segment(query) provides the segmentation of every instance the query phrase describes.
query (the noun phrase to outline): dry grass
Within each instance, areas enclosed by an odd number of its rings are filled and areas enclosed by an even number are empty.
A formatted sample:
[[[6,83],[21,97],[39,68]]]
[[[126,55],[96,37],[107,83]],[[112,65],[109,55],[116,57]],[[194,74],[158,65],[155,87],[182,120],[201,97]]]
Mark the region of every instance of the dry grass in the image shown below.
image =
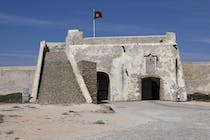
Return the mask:
[[[98,121],[93,122],[93,124],[104,124],[106,123],[101,120],[96,120]]]
[[[4,132],[8,135],[14,134],[14,131],[12,130],[10,131]]]

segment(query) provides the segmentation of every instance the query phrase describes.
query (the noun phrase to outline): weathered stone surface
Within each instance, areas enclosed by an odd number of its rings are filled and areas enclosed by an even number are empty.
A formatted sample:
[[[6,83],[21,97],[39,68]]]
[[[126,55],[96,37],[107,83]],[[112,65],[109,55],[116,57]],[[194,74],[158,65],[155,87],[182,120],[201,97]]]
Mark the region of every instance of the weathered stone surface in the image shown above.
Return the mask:
[[[146,56],[145,60],[146,58],[146,72],[149,74],[154,73],[156,68],[156,57],[149,55],[150,56]]]
[[[20,67],[0,67],[0,95],[4,95],[14,93],[21,92],[22,94],[23,88],[29,88],[30,92],[31,91],[33,83],[34,76],[36,67],[34,66],[24,66]]]
[[[176,37],[174,33],[168,32],[164,35],[148,36],[136,36],[114,37],[107,37],[85,38],[83,37],[83,33],[78,30],[69,30],[66,38],[66,42],[41,42],[42,50],[47,46],[49,50],[46,54],[43,67],[42,76],[39,81],[40,71],[35,75],[37,77],[35,86],[36,91],[40,80],[39,97],[39,103],[64,103],[83,102],[84,96],[86,101],[90,103],[92,100],[89,94],[90,93],[94,101],[97,99],[96,83],[97,79],[95,76],[98,71],[106,74],[109,80],[106,84],[109,87],[105,89],[108,93],[108,100],[113,101],[131,101],[142,100],[142,89],[143,91],[142,81],[144,78],[159,79],[159,93],[160,100],[168,100],[177,101],[178,98],[181,101],[186,101],[187,97],[186,95],[185,82],[183,76],[183,71],[179,53],[179,49],[176,43]],[[41,68],[42,57],[40,57],[38,65],[39,64],[37,68]],[[36,99],[37,92],[34,92],[32,99]],[[83,60],[91,62],[92,63],[80,63]],[[151,61],[144,56],[152,56]],[[80,70],[79,71],[78,64],[79,63]],[[90,64],[95,63],[94,65]]]
[[[200,93],[206,94],[210,94],[210,63],[208,62],[184,62],[182,63],[183,67],[184,76],[186,84],[187,94],[192,94],[197,92]]]
[[[160,78],[160,100],[169,100],[176,101],[178,95],[181,101],[186,101],[187,99],[185,87],[185,83],[183,77],[182,65],[180,59],[178,47],[176,44],[176,38],[175,34],[169,32],[165,35],[151,36],[140,36],[118,37],[109,37],[83,38],[83,33],[77,30],[72,30],[74,31],[69,31],[66,40],[66,45],[67,55],[70,51],[73,55],[77,63],[82,60],[91,61],[97,63],[97,71],[103,72],[109,75],[110,80],[109,89],[109,96],[111,101],[124,101],[141,100],[142,95],[142,91],[141,82],[143,78],[150,77]],[[156,56],[156,62],[154,70],[148,73],[146,71],[146,61],[144,56],[150,55]]]
[[[70,64],[68,60],[64,51],[62,50],[55,50],[51,49],[50,51],[45,54],[42,73],[41,75],[40,84],[38,95],[38,102],[44,104],[56,104],[77,103],[81,103],[85,102],[85,100],[83,96],[76,80]]]
[[[97,78],[96,63],[88,61],[80,61],[78,64],[80,71],[83,77],[85,83],[87,87],[93,101],[93,103],[97,103]]]

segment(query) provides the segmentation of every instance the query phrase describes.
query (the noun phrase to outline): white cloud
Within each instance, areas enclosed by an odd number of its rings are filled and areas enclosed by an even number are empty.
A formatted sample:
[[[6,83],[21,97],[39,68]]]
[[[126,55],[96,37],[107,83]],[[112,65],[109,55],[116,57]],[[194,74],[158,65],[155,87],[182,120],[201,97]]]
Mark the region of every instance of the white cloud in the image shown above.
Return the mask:
[[[8,23],[12,24],[25,25],[48,25],[52,24],[52,22],[47,20],[35,19],[37,18],[23,17],[19,16],[11,15],[4,13],[0,13],[0,23]]]
[[[181,52],[182,59],[185,61],[210,61],[210,53],[209,55],[207,54],[201,53],[187,52]]]
[[[205,38],[194,40],[192,41],[196,42],[205,43],[210,44],[210,38],[207,37]]]
[[[27,66],[36,65],[38,54],[35,53],[35,52],[23,50],[11,50],[13,51],[8,51],[0,52],[0,66]]]
[[[206,38],[206,39],[201,40],[201,42],[210,44],[210,38]]]
[[[36,58],[37,56],[35,55],[38,55],[33,52],[25,51],[18,50],[16,51],[0,52],[0,56],[1,58],[4,57],[11,57],[26,58],[30,58],[28,59],[32,58]]]

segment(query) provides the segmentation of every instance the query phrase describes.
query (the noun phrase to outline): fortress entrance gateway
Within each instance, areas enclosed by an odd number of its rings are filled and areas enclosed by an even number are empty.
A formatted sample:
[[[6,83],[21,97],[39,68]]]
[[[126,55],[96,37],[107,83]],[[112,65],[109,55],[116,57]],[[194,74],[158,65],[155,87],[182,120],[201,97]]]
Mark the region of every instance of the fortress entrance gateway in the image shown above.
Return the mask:
[[[160,98],[160,78],[149,77],[147,78],[143,78],[142,81],[142,100],[159,100]]]
[[[97,100],[100,104],[101,103],[107,100],[108,100],[109,86],[109,78],[108,74],[107,74],[103,72],[97,72]]]

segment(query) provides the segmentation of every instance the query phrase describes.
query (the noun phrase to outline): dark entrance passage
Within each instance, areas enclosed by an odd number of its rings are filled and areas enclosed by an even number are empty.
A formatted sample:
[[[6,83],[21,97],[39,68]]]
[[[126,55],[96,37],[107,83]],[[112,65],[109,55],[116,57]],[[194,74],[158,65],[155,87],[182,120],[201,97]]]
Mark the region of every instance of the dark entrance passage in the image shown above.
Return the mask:
[[[109,84],[109,78],[108,74],[107,74],[103,72],[97,72],[97,99],[98,103],[100,103],[107,102],[108,98]]]
[[[142,100],[159,100],[160,98],[160,92],[159,94],[160,86],[160,79],[158,78],[148,77],[150,78],[143,78],[142,81]]]

